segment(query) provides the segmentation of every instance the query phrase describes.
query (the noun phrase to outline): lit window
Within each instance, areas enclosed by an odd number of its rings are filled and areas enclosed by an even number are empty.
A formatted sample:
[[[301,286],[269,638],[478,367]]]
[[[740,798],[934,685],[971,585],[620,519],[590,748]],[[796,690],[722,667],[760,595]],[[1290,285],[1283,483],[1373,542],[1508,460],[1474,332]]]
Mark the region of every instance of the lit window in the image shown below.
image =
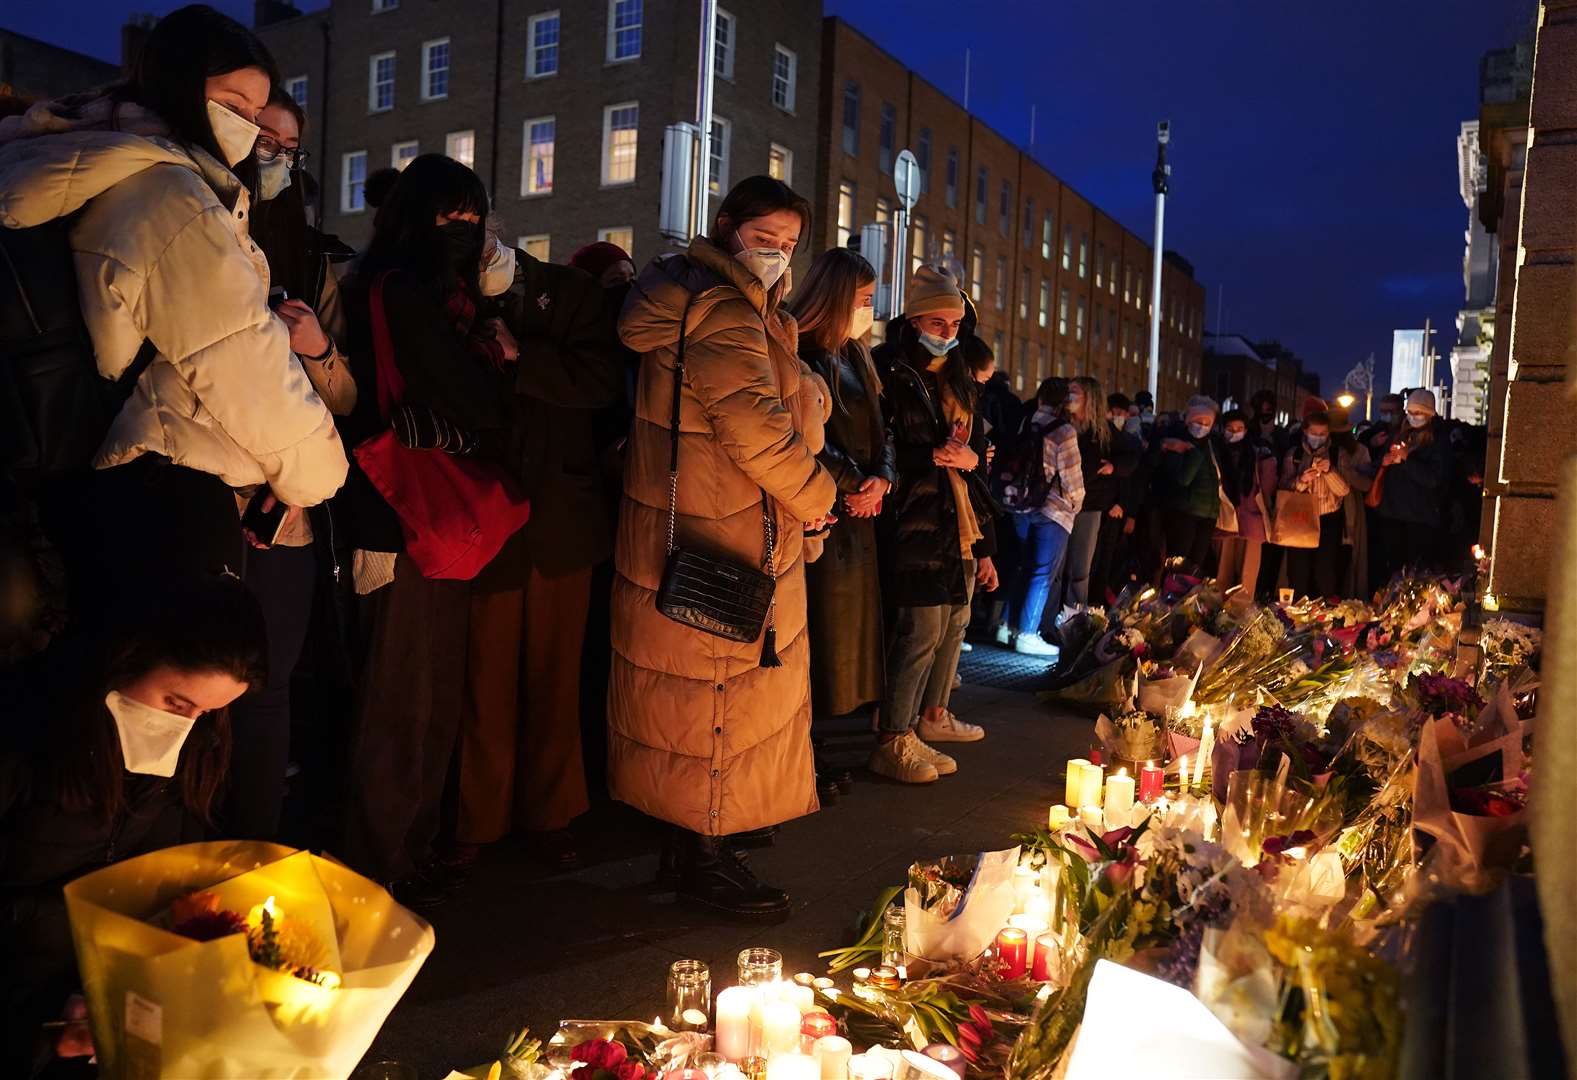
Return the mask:
[[[771,143],[769,149],[768,174],[774,178],[792,186],[793,166],[793,154],[791,150],[777,143]]]
[[[932,137],[931,129],[927,127],[919,128],[915,152],[917,164],[920,172],[920,192],[924,195],[929,189],[929,174],[931,165]]]
[[[474,168],[475,148],[475,133],[472,129],[447,133],[445,140],[445,155],[465,165],[469,168]]]
[[[450,61],[450,39],[443,38],[423,43],[422,47],[423,69],[422,100],[427,101],[444,99],[448,96]]]
[[[891,220],[892,214],[892,203],[885,197],[879,197],[876,201],[875,220],[879,223],[886,224]]]
[[[1059,291],[1058,318],[1058,335],[1064,335],[1068,334],[1068,325],[1070,302],[1069,290],[1065,288]]]
[[[1031,249],[1033,245],[1035,214],[1035,201],[1033,197],[1028,197],[1026,201],[1022,227],[1022,244],[1025,249]]]
[[[792,113],[796,106],[797,82],[797,54],[781,45],[776,45],[774,55],[772,98],[773,103],[777,108]]]
[[[629,255],[633,261],[635,252],[633,241],[633,228],[629,226],[599,228],[598,233],[598,240],[616,245]]]
[[[517,246],[529,256],[543,262],[550,261],[551,238],[549,234],[539,234],[537,235],[524,235],[520,237]]]
[[[1119,260],[1114,255],[1109,263],[1108,279],[1108,290],[1111,295],[1115,297],[1117,289],[1117,282]]]
[[[607,51],[606,55],[609,62],[618,62],[636,59],[641,55],[642,43],[643,0],[609,0]]]
[[[988,170],[983,165],[977,172],[975,200],[975,219],[977,224],[985,224],[987,208],[988,188]]]
[[[854,224],[856,209],[856,186],[853,181],[843,180],[839,186],[837,226],[837,247],[847,247],[854,230]]]
[[[732,81],[734,76],[735,46],[737,27],[735,16],[718,7],[716,13],[714,40],[714,71],[717,77]]]
[[[1103,271],[1105,263],[1104,246],[1102,242],[1097,241],[1096,245],[1095,268],[1095,289],[1101,289],[1104,283],[1103,276]]]
[[[303,75],[286,79],[284,85],[285,93],[299,106],[305,109],[308,104],[308,77]]]
[[[970,277],[970,289],[972,298],[977,304],[982,300],[985,258],[985,253],[983,248],[976,246],[973,250],[971,258]]]
[[[957,207],[960,170],[960,161],[959,152],[956,147],[950,147],[946,163],[945,184],[945,200],[947,208],[952,209]]]
[[[1027,268],[1021,269],[1018,303],[1018,318],[1028,319],[1031,287],[1031,271]]]
[[[1123,268],[1123,290],[1122,299],[1125,304],[1131,301],[1132,285],[1132,266],[1125,264]]]
[[[553,191],[553,181],[556,135],[556,117],[549,116],[526,121],[524,125],[524,154],[521,191],[522,196],[549,194]]]
[[[526,74],[528,78],[538,78],[556,74],[559,69],[559,49],[561,37],[561,27],[560,12],[556,10],[532,16],[528,21],[528,53]]]
[[[1086,278],[1088,271],[1088,256],[1089,238],[1088,233],[1081,233],[1079,249],[1079,263],[1078,272],[1081,279]]]
[[[1008,259],[1004,256],[998,256],[996,266],[995,307],[998,311],[1005,310],[1008,285]]]
[[[604,186],[632,183],[636,176],[639,107],[635,101],[608,106],[604,110],[604,124],[602,182]]]
[[[391,165],[398,170],[403,171],[411,161],[417,157],[419,152],[419,145],[417,141],[406,141],[393,144],[391,151]]]
[[[1053,259],[1054,227],[1054,214],[1049,208],[1043,215],[1041,244],[1042,250],[1042,258],[1048,260]]]
[[[380,112],[392,109],[395,99],[395,53],[391,51],[374,55],[369,62],[369,87],[368,106],[369,112]]]
[[[949,263],[956,258],[956,233],[951,229],[944,229],[941,248],[941,256],[943,261]]]
[[[719,195],[727,190],[731,124],[727,120],[713,116],[709,145],[708,191]]]
[[[885,174],[893,171],[896,133],[896,111],[892,105],[885,102],[881,104],[879,131],[879,168]]]
[[[1077,301],[1075,331],[1075,340],[1083,342],[1084,337],[1085,326],[1086,320],[1086,300],[1081,296]]]
[[[842,144],[844,152],[851,155],[858,155],[858,146],[860,103],[860,88],[858,83],[851,80],[846,83],[843,100],[842,129]]]
[[[1001,183],[999,193],[999,233],[1006,238],[1010,232],[1012,207],[1012,184],[1005,178]]]
[[[363,211],[365,207],[364,187],[367,174],[367,156],[365,150],[342,154],[342,175],[340,208],[342,213],[354,213]]]
[[[928,261],[929,254],[928,247],[929,234],[926,219],[917,215],[913,220],[912,247],[912,272],[917,271],[921,265]]]
[[[1070,270],[1072,266],[1073,232],[1071,225],[1064,225],[1061,264],[1063,270]]]
[[[1051,283],[1049,279],[1042,278],[1040,283],[1038,320],[1040,327],[1047,327],[1049,323],[1049,315],[1051,292]]]

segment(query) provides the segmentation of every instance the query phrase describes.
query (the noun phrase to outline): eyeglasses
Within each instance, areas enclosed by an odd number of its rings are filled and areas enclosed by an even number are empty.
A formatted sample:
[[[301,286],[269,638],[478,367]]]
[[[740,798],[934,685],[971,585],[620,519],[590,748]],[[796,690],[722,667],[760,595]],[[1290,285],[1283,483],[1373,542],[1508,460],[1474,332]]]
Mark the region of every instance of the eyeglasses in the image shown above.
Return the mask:
[[[276,139],[267,135],[259,135],[255,143],[255,153],[259,162],[269,162],[282,155],[291,168],[300,168],[310,155],[308,151],[299,147],[291,148],[285,146]]]

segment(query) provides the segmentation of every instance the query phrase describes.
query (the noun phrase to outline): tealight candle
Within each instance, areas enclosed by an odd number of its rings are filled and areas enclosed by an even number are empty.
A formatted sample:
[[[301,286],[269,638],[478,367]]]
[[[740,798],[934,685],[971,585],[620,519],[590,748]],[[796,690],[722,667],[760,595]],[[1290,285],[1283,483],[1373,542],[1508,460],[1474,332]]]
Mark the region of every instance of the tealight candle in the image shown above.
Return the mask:
[[[1140,768],[1138,795],[1139,801],[1147,803],[1161,797],[1164,789],[1164,770],[1152,762],[1148,762]]]
[[[1028,968],[1027,948],[1028,944],[1028,934],[1022,929],[1015,927],[1008,927],[1000,931],[996,939],[998,958],[1001,963],[1004,979],[1016,979],[1023,975]]]
[[[1107,779],[1105,786],[1104,816],[1107,828],[1112,829],[1128,825],[1131,819],[1134,802],[1135,782],[1122,768],[1116,774]]]
[[[963,1080],[967,1066],[967,1060],[963,1054],[958,1048],[947,1043],[935,1043],[925,1048],[923,1054],[928,1058],[946,1066],[956,1074],[959,1080]]]
[[[828,1035],[835,1035],[837,1031],[837,1024],[830,1014],[818,1009],[802,1014],[800,1031],[803,1041],[808,1041],[812,1046],[815,1042]]]
[[[751,988],[735,986],[718,992],[715,1003],[717,1018],[715,1035],[717,1051],[730,1061],[741,1061],[750,1055],[750,1035],[752,1006],[755,996]]]
[[[1085,758],[1073,758],[1068,761],[1066,767],[1065,794],[1065,803],[1068,808],[1075,808],[1082,805],[1083,779],[1083,769],[1091,763]]]
[[[1036,935],[1045,931],[1049,928],[1049,919],[1038,915],[1021,914],[1010,917],[1008,925],[1012,928],[1024,931],[1027,941],[1032,941]],[[1026,945],[1026,958],[1028,954],[1028,949]]]
[[[798,1053],[781,1053],[769,1058],[766,1073],[766,1080],[820,1080],[820,1065],[814,1057]]]
[[[1085,805],[1080,808],[1079,815],[1081,824],[1087,829],[1098,834],[1104,832],[1104,820],[1101,807],[1094,805]]]
[[[766,1002],[761,1009],[761,1039],[762,1055],[771,1059],[775,1055],[791,1055],[798,1050],[800,1037],[801,1015],[797,1006],[789,1001],[776,1000]]]
[[[1053,832],[1060,831],[1071,824],[1072,818],[1068,806],[1063,804],[1055,804],[1050,807],[1048,814],[1048,829]]]
[[[814,1045],[814,1055],[820,1065],[820,1080],[847,1080],[849,1073],[849,1062],[852,1055],[852,1045],[847,1039],[832,1033],[817,1039]]]
[[[1044,932],[1035,937],[1035,944],[1031,976],[1035,981],[1045,982],[1053,978],[1051,973],[1052,961],[1060,944],[1057,934]]]
[[[892,1063],[881,1054],[852,1054],[847,1063],[847,1069],[850,1080],[893,1080],[894,1070]]]

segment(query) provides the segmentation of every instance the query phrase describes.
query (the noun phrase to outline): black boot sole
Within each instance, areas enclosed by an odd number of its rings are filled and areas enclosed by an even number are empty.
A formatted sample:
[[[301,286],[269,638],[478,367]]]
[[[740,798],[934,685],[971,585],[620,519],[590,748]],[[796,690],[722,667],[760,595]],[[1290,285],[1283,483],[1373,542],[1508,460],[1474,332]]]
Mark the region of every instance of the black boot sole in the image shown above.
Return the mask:
[[[681,891],[677,895],[678,900],[687,904],[713,912],[725,914],[733,918],[753,922],[776,922],[785,920],[792,910],[792,902],[786,902],[781,908],[758,909],[741,909]]]

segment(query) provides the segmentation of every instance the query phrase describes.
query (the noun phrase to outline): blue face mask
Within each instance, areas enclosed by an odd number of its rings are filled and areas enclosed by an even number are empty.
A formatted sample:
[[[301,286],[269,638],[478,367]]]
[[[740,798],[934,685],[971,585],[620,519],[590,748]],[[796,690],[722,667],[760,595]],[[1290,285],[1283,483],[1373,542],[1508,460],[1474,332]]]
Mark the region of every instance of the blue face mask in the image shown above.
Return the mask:
[[[917,332],[920,345],[934,357],[943,357],[957,344],[957,337],[944,338],[924,332]]]

